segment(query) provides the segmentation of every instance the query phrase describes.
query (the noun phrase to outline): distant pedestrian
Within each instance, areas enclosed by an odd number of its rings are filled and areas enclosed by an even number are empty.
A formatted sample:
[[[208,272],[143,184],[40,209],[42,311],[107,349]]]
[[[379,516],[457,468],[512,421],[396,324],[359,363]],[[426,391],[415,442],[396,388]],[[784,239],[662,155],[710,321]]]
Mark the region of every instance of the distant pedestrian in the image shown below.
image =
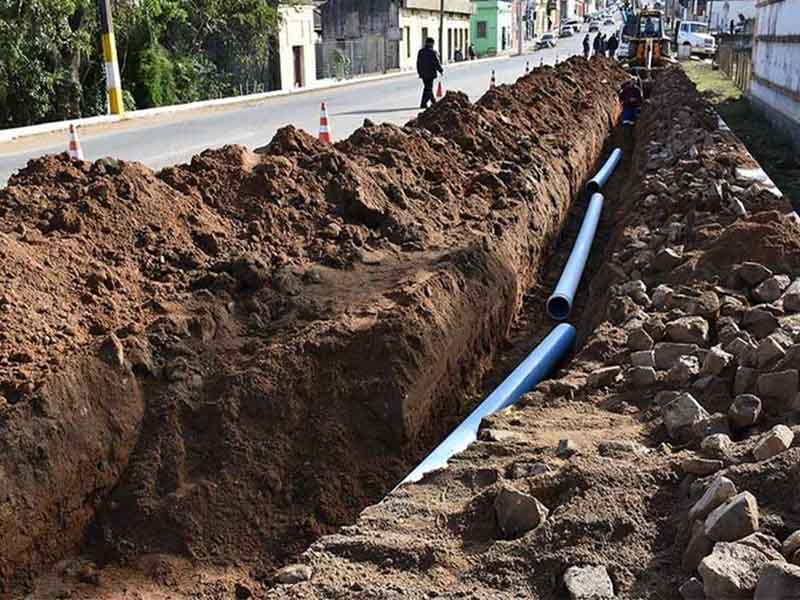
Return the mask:
[[[587,33],[583,40],[583,50],[584,58],[588,59],[590,55],[590,52],[591,48],[590,43],[589,34]]]
[[[420,107],[424,109],[428,107],[428,103],[436,103],[433,90],[434,83],[439,74],[443,74],[443,69],[438,55],[434,48],[435,41],[432,37],[425,40],[425,46],[419,51],[417,61],[417,71],[424,84],[424,89]]]
[[[608,55],[610,58],[614,59],[618,48],[619,44],[616,34],[613,34],[607,43]]]
[[[476,53],[473,45],[471,43],[468,48],[468,54],[469,60],[475,60],[476,58]]]
[[[599,55],[601,46],[602,38],[602,34],[598,33],[595,37],[593,41],[593,48],[595,55]]]

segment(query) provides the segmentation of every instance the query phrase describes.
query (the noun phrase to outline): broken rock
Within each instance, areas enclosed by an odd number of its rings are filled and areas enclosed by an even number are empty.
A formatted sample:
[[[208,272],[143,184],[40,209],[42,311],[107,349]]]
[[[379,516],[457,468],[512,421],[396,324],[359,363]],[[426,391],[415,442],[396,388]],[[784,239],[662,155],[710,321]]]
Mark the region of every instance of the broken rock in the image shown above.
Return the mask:
[[[787,401],[792,401],[797,396],[800,383],[800,378],[797,370],[787,370],[783,371],[763,374],[758,377],[757,384],[757,391],[759,396],[779,399]]]
[[[713,375],[715,376],[721,374],[733,361],[733,355],[724,351],[720,346],[715,346],[707,353],[702,366],[701,374],[706,375]]]
[[[635,351],[641,351],[650,350],[653,348],[654,342],[652,338],[645,330],[640,328],[634,330],[629,333],[627,343],[630,348]]]
[[[657,375],[655,369],[651,367],[633,367],[628,373],[628,378],[633,386],[637,388],[641,388],[648,387],[655,384],[657,381]]]
[[[720,476],[711,483],[702,496],[689,511],[689,521],[693,521],[697,519],[705,519],[710,513],[729,499],[735,496],[737,492],[735,484],[730,480],[724,476]]]
[[[510,539],[514,539],[539,526],[545,521],[549,513],[548,509],[536,498],[528,494],[519,491],[505,484],[500,490],[495,498],[494,507],[498,523],[503,535]]]
[[[705,522],[705,532],[708,537],[717,542],[730,542],[739,540],[757,531],[759,527],[759,511],[756,498],[750,492],[743,492],[733,497],[710,513]]]
[[[785,310],[792,312],[800,312],[800,278],[794,280],[787,290],[785,292],[783,296],[783,306]]]
[[[767,561],[767,557],[756,549],[745,545],[733,543],[719,543],[714,546],[713,552],[701,561],[698,570],[703,581],[705,594],[709,600],[750,600],[757,585],[761,568]]]
[[[692,316],[694,317],[683,317],[670,322],[666,326],[666,331],[668,338],[675,342],[691,344],[704,345],[708,344],[709,328],[708,322],[702,317]]]
[[[756,396],[749,394],[741,394],[735,398],[729,409],[728,416],[732,425],[736,428],[743,428],[752,426],[757,422],[761,414],[762,406],[761,400]]]
[[[564,582],[571,600],[613,600],[614,596],[613,584],[605,567],[599,566],[589,566],[581,567],[573,566],[568,569],[564,575]]]
[[[784,425],[777,425],[764,435],[753,450],[754,455],[758,461],[767,460],[789,449],[794,439],[794,432]]]
[[[785,355],[785,350],[779,341],[772,335],[770,335],[763,339],[756,348],[756,364],[760,369],[771,363],[775,362]]]
[[[759,302],[768,303],[773,302],[781,297],[785,289],[789,287],[791,281],[789,277],[785,275],[776,275],[766,279],[763,282],[753,289],[753,295]]]
[[[760,571],[756,589],[753,600],[800,600],[800,567],[782,562],[774,561],[763,565]]]
[[[588,377],[587,382],[590,387],[595,388],[606,387],[614,383],[622,370],[620,366],[612,366],[594,370]]]
[[[279,583],[286,584],[295,584],[310,580],[312,575],[312,570],[310,566],[306,565],[290,565],[283,568],[277,572],[276,577]]]
[[[684,600],[706,600],[706,598],[702,582],[693,576],[683,584],[681,586],[678,590]]]
[[[700,348],[695,344],[690,344],[663,342],[655,345],[655,356],[656,368],[659,370],[666,370],[672,367],[681,356],[690,356],[695,354]]]
[[[684,393],[661,409],[664,422],[670,437],[677,440],[686,441],[692,437],[692,428],[695,424],[708,418],[709,414],[690,394]]]
[[[738,267],[737,273],[742,280],[749,286],[754,286],[759,284],[774,274],[771,270],[763,265],[753,262],[745,262]]]

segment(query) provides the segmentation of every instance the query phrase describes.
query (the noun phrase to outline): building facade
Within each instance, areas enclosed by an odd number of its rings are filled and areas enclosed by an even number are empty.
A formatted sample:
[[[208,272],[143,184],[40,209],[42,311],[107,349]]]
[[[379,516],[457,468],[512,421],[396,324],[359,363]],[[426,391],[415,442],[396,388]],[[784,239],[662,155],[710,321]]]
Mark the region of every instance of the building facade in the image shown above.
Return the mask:
[[[416,66],[416,58],[418,51],[422,48],[426,37],[433,38],[443,63],[453,62],[460,56],[465,58],[471,41],[470,22],[473,12],[473,3],[469,0],[444,0],[444,21],[441,39],[443,48],[439,48],[440,10],[440,0],[404,0],[399,7],[399,23],[401,43],[400,66],[401,70],[414,70]]]
[[[713,0],[709,3],[708,10],[708,21],[711,31],[730,32],[731,22],[733,22],[735,31],[742,27],[741,23],[756,17],[756,0]]]
[[[321,17],[322,39],[317,48],[318,72],[320,77],[344,78],[363,74],[416,69],[416,55],[427,37],[433,38],[444,64],[455,60],[458,53],[465,57],[470,41],[470,20],[474,7],[470,0],[444,0],[444,26],[442,30],[442,48],[439,48],[440,0],[329,0],[320,9]]]
[[[281,25],[278,40],[278,47],[280,59],[280,88],[285,90],[305,87],[317,81],[315,45],[317,38],[314,22],[314,6],[310,4],[306,5],[299,4],[292,6],[279,6]]]
[[[800,3],[796,0],[762,0],[756,4],[756,18],[753,45],[752,71],[750,81],[749,97],[754,107],[765,115],[778,129],[787,132],[792,138],[799,157],[800,155]]]
[[[502,54],[510,54],[514,49],[514,16],[512,2],[500,0],[476,0],[475,5],[475,12],[471,20],[471,33],[474,48],[478,56],[492,56]]]

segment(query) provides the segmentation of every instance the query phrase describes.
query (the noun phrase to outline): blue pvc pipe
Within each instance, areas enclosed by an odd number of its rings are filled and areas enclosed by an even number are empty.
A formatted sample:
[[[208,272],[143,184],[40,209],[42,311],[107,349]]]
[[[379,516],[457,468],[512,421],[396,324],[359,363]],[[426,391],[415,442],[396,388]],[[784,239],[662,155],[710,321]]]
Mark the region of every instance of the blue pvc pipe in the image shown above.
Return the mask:
[[[621,160],[623,153],[620,148],[616,148],[612,153],[609,158],[597,174],[587,183],[586,188],[587,193],[591,194],[599,192],[607,182],[610,177],[613,173]]]
[[[446,467],[449,458],[467,448],[477,437],[479,427],[482,419],[513,404],[552,372],[556,366],[573,348],[576,337],[576,329],[568,324],[559,324],[505,380],[497,389],[493,392],[431,453],[402,481],[400,485],[420,480],[427,472]]]
[[[555,290],[546,303],[546,309],[549,316],[556,320],[563,321],[569,317],[576,292],[582,276],[589,255],[599,222],[605,200],[601,194],[595,192],[592,196],[578,236],[575,242],[570,256]]]

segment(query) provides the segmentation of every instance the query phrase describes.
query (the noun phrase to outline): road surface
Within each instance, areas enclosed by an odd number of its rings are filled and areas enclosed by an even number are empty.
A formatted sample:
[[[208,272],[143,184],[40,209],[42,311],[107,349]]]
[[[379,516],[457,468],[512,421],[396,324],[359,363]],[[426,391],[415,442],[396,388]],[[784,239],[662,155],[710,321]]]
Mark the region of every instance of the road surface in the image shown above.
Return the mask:
[[[141,162],[154,169],[188,161],[206,148],[237,144],[252,148],[267,144],[280,127],[291,124],[317,135],[320,101],[327,101],[334,139],[344,139],[368,118],[375,122],[391,122],[401,125],[418,115],[422,86],[414,73],[386,80],[360,83],[349,86],[268,99],[257,103],[137,120],[90,128],[82,132],[81,139],[86,160],[94,160],[106,156]],[[583,31],[569,38],[559,39],[557,48],[532,52],[518,57],[446,66],[443,82],[446,89],[464,91],[474,102],[488,89],[493,69],[498,84],[511,83],[524,74],[526,62],[532,67],[564,60],[570,56],[582,53],[582,41],[587,29],[585,24]],[[0,187],[5,186],[9,176],[26,165],[29,160],[43,155],[64,152],[67,140],[64,132],[22,139],[0,145]],[[604,27],[606,33],[613,31],[615,27]]]

